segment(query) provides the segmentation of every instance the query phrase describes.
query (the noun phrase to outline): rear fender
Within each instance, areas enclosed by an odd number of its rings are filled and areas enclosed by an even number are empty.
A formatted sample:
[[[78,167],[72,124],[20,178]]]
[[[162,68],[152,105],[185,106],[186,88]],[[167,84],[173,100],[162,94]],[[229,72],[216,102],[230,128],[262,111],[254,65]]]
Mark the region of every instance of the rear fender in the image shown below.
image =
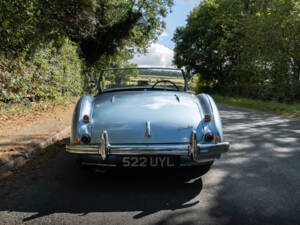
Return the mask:
[[[79,101],[77,102],[73,115],[72,123],[71,138],[71,144],[74,144],[76,139],[78,138],[80,139],[83,134],[88,134],[91,138],[91,130],[93,103],[94,97],[93,97],[89,95],[84,95],[86,96],[81,97]],[[87,123],[83,121],[83,116],[85,115],[89,116],[89,123]]]
[[[199,101],[203,111],[204,115],[210,115],[211,119],[209,122],[203,122],[202,130],[200,131],[204,134],[210,131],[216,136],[220,136],[220,142],[223,142],[223,134],[221,118],[220,119],[219,111],[213,99],[210,95],[201,93],[203,94],[196,95]],[[198,140],[203,143],[205,141],[203,140]],[[200,132],[199,130],[197,133]]]

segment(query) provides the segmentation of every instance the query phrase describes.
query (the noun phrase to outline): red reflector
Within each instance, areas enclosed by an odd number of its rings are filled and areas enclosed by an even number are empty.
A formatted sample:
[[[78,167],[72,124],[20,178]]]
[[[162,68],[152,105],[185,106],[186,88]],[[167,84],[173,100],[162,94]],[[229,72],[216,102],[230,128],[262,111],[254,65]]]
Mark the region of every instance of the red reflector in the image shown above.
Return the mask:
[[[84,122],[89,122],[89,116],[88,115],[84,115],[83,118]]]
[[[208,114],[206,115],[205,116],[205,121],[208,122],[211,120],[210,115]]]

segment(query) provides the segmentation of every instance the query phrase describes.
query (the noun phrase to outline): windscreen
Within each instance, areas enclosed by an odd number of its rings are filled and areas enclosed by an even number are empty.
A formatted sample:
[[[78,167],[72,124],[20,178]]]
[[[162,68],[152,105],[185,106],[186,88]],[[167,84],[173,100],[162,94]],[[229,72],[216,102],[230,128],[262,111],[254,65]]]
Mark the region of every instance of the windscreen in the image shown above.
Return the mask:
[[[159,89],[160,88],[173,90],[184,90],[185,84],[184,75],[181,70],[161,69],[155,69],[128,68],[122,69],[104,70],[100,78],[100,86],[103,91],[110,89],[129,88],[155,88]]]

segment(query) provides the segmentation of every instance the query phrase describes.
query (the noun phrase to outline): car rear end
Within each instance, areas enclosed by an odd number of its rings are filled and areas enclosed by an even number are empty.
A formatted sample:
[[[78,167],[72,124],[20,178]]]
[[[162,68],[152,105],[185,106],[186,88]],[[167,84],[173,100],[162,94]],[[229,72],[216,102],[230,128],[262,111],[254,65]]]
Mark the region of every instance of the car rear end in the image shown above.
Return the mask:
[[[229,149],[229,143],[223,141],[222,127],[220,127],[220,119],[218,113],[210,101],[212,101],[207,95],[195,96],[187,93],[169,92],[131,92],[113,93],[105,93],[97,97],[86,96],[81,99],[76,107],[73,120],[71,144],[67,146],[67,152],[79,155],[83,164],[88,165],[106,166],[117,167],[169,167],[192,166],[210,163]]]

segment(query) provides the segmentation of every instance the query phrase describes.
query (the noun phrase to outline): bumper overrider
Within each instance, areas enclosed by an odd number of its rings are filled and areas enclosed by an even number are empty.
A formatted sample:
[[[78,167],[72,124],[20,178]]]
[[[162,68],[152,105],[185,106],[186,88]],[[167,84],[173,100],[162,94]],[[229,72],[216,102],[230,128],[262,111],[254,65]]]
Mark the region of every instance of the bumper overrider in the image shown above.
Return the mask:
[[[230,145],[228,142],[224,142],[215,144],[197,144],[197,136],[196,131],[192,132],[191,139],[190,143],[182,144],[121,144],[111,145],[108,140],[108,135],[107,131],[103,131],[99,145],[66,145],[66,151],[69,153],[87,155],[100,155],[104,161],[111,155],[114,156],[130,155],[134,156],[143,155],[153,155],[176,156],[185,156],[190,157],[191,160],[198,161],[207,158],[216,158],[220,157],[220,154],[228,151]]]

